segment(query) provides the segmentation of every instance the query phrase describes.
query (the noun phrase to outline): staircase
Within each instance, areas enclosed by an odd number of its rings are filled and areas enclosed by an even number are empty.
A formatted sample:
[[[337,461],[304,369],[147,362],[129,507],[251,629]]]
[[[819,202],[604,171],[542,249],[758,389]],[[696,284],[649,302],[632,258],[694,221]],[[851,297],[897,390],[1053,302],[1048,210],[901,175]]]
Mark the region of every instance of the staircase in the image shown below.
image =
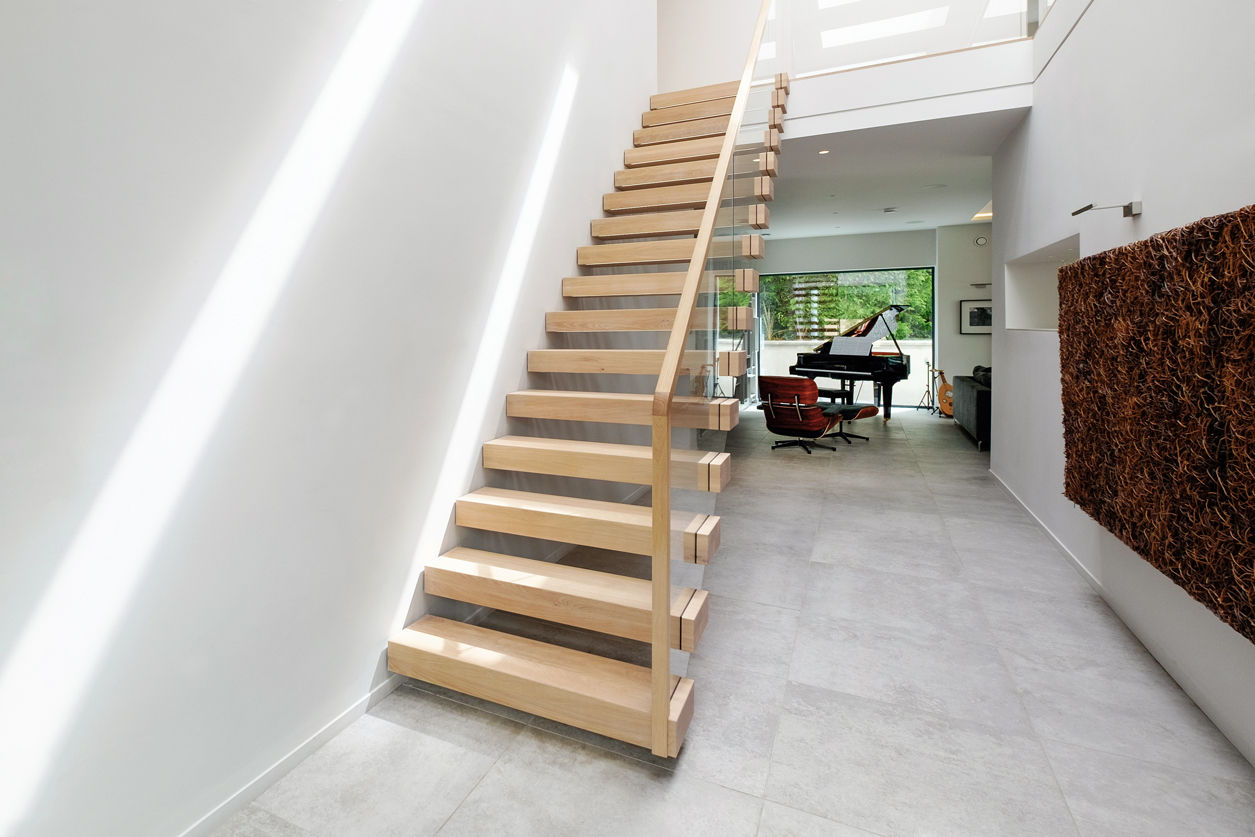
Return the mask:
[[[602,206],[608,217],[592,220],[593,245],[578,248],[577,263],[588,270],[625,270],[563,279],[563,295],[579,309],[549,312],[545,325],[558,343],[578,334],[629,335],[641,332],[673,332],[678,307],[621,307],[640,296],[681,298],[694,253],[738,87],[733,83],[654,96]],[[427,615],[389,640],[389,669],[395,672],[650,749],[658,755],[677,756],[693,709],[693,681],[662,668],[666,681],[656,680],[652,668],[551,642]],[[653,644],[654,667],[669,649],[693,651],[707,622],[707,592],[684,587],[671,587],[666,609],[651,581],[625,574],[458,546],[428,562],[422,581],[426,593],[601,635]],[[454,513],[457,526],[587,548],[656,557],[659,538],[674,545],[674,557],[701,564],[711,561],[719,545],[720,520],[714,515],[670,509],[669,532],[659,535],[651,506],[484,486],[456,500]],[[652,446],[510,434],[483,444],[483,467],[505,472],[598,479],[633,486],[657,485],[656,454]],[[587,390],[533,389],[508,394],[505,411],[510,418],[648,426],[656,420],[655,393],[602,392],[592,385]],[[770,92],[775,113],[758,141],[740,146],[735,191],[756,199],[718,210],[719,228],[765,229],[779,149],[779,118],[788,88],[783,75]],[[528,352],[528,372],[575,376],[638,375],[651,384],[665,368],[663,348],[547,348]],[[730,479],[730,456],[722,452],[674,449],[668,464],[671,487],[707,492],[721,491]],[[671,398],[670,427],[728,431],[736,424],[738,402],[732,399],[684,395]],[[710,239],[709,257],[761,259],[764,244],[758,234],[747,232]],[[750,327],[750,310],[727,307],[695,311],[733,331]],[[711,354],[689,349],[679,356],[679,374],[701,375],[710,372]],[[718,375],[744,374],[745,352],[720,352],[714,366]],[[743,291],[756,291],[757,273],[743,268],[726,271],[726,284]],[[665,687],[665,730],[655,708]],[[657,266],[669,266],[673,272],[649,272]],[[660,629],[667,647],[658,648]]]

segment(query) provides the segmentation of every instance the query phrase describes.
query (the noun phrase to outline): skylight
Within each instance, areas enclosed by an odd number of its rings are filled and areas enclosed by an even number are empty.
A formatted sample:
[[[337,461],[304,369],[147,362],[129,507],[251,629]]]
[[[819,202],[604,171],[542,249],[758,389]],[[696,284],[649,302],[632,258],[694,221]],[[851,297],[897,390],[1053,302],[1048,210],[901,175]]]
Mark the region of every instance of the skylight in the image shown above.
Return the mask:
[[[946,23],[949,11],[949,5],[937,8],[891,18],[827,30],[821,32],[821,42],[825,49],[908,34],[943,27]]]
[[[990,0],[984,13],[983,18],[988,19],[1001,16],[1019,14],[1025,14],[1027,10],[1027,0]]]

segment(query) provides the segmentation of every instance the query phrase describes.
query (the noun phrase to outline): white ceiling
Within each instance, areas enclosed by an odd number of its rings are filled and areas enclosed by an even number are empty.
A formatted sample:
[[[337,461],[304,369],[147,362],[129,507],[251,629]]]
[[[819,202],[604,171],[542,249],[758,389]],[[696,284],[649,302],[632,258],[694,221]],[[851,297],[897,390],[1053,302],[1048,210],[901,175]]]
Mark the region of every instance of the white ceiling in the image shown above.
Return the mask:
[[[966,223],[992,198],[992,156],[1010,130],[1025,116],[1027,108],[833,134],[789,139],[786,128],[775,186],[775,200],[770,206],[770,237],[778,239],[922,229]],[[896,212],[884,213],[885,207],[896,207]]]

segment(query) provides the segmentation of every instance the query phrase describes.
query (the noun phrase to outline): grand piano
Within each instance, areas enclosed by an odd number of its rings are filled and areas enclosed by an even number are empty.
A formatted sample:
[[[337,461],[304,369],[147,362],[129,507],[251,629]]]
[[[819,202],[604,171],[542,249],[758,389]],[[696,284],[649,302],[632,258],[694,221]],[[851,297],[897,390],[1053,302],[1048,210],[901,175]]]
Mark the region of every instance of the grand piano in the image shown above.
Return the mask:
[[[893,387],[895,383],[908,377],[910,372],[910,357],[902,351],[894,336],[898,314],[908,307],[903,305],[890,305],[807,353],[798,353],[796,364],[789,367],[789,374],[811,378],[824,377],[839,380],[841,388],[835,393],[850,401],[855,382],[871,380],[876,386],[878,395],[883,390],[883,399],[877,397],[877,404],[883,403],[885,422],[891,417]],[[873,352],[873,344],[886,338],[892,339],[896,352]]]

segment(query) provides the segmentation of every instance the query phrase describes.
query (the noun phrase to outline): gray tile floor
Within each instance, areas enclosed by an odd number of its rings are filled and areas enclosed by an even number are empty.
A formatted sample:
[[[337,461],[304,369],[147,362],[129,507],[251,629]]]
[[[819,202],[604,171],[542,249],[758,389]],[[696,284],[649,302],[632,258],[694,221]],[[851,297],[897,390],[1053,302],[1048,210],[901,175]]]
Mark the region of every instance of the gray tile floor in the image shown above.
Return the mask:
[[[402,687],[289,773],[218,833],[225,835],[813,835],[1255,835],[1255,771],[1213,727],[1074,570],[1057,547],[988,473],[988,461],[951,422],[901,409],[887,427],[876,419],[859,425],[873,439],[831,451],[772,450],[759,413],[746,414],[727,442],[734,455],[734,483],[717,500],[724,523],[722,547],[704,576],[712,597],[710,625],[687,670],[697,682],[697,712],[680,758],[663,763],[642,750],[421,684]]]

